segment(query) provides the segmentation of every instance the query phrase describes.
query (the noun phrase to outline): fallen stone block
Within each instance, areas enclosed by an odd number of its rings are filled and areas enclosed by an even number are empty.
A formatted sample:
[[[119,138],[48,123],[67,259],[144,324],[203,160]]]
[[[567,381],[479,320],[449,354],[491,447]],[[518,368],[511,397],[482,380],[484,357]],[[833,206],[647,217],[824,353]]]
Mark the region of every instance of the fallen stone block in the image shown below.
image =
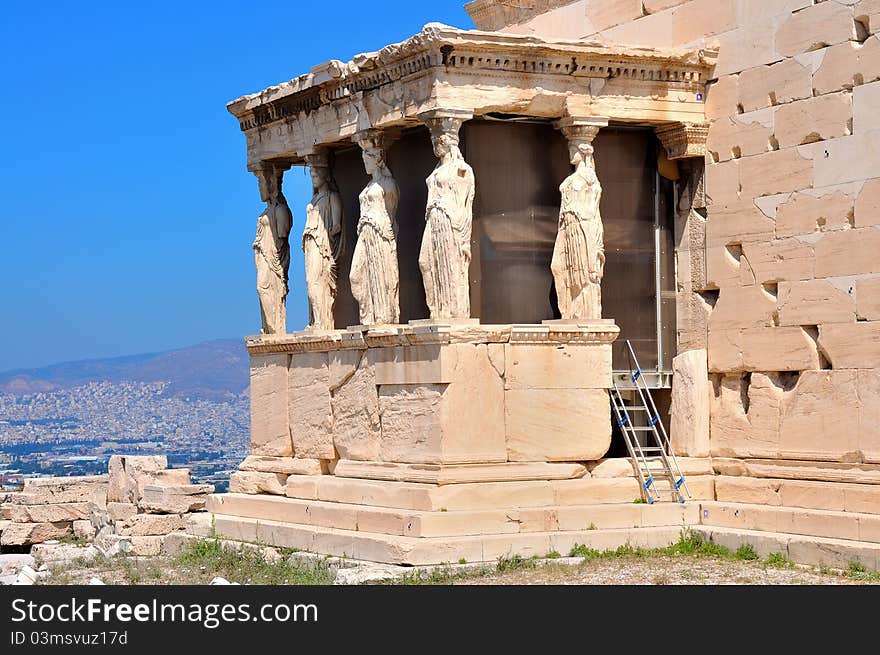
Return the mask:
[[[174,514],[159,515],[155,514],[139,514],[117,524],[117,534],[121,536],[160,536],[186,528],[186,521],[183,516]]]
[[[99,553],[97,549],[92,546],[85,547],[69,544],[37,544],[32,547],[31,552],[34,558],[45,564],[67,564],[72,563],[78,560],[91,561],[95,559]]]
[[[15,545],[27,545],[36,544],[55,539],[59,539],[72,534],[72,522],[60,522],[56,523],[11,523],[0,535],[0,545],[8,546]]]
[[[90,520],[77,520],[73,522],[72,530],[75,537],[84,541],[93,541],[97,531]]]
[[[214,492],[214,485],[179,485],[175,486],[144,486],[144,494],[139,504],[140,508],[150,513],[169,514],[184,514],[204,509],[207,495]]]
[[[167,457],[163,456],[117,456],[111,456],[109,467],[110,482],[108,496],[109,502],[137,502],[140,497],[140,480],[145,477],[149,478],[161,471],[166,470],[168,466]]]
[[[137,505],[130,503],[109,502],[107,506],[107,510],[112,521],[124,521],[139,513]]]
[[[205,511],[200,513],[188,514],[184,516],[186,524],[186,533],[192,535],[203,537],[207,537],[211,535],[213,528],[211,515]]]
[[[14,505],[10,507],[11,519],[17,523],[52,523],[56,522],[89,520],[89,504],[85,502],[75,503],[54,504],[42,505]]]
[[[129,537],[123,537],[123,539],[129,539],[131,546],[130,554],[135,556],[148,557],[160,556],[162,550],[162,546],[165,536],[133,536]]]
[[[23,491],[15,496],[13,500],[14,504],[55,504],[85,502],[94,502],[100,505],[105,505],[107,500],[107,484],[109,479],[107,475],[98,476],[41,478],[29,478],[25,480]]]
[[[35,564],[35,560],[33,556],[28,554],[5,554],[0,556],[0,576],[16,575],[25,566],[29,566],[33,567]]]

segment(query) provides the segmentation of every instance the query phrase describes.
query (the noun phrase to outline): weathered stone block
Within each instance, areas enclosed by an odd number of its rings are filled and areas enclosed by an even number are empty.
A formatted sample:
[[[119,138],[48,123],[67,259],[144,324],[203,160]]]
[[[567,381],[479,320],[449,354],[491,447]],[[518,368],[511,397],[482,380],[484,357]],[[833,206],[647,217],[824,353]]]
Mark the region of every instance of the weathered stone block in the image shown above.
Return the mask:
[[[606,389],[611,386],[611,346],[571,346],[549,347],[542,345],[529,345],[507,344],[505,348],[505,389],[574,389],[597,388]]]
[[[800,327],[766,327],[744,329],[740,335],[744,369],[750,371],[800,371],[821,368],[815,341],[811,336]]]
[[[263,493],[278,495],[285,495],[288,475],[280,473],[267,473],[251,471],[239,471],[231,474],[229,489],[231,493],[236,493],[256,495]]]
[[[738,375],[726,375],[719,381],[712,399],[710,429],[710,450],[714,457],[742,456],[747,457],[775,457],[779,447],[779,424],[784,396],[784,389],[778,378],[754,372],[749,378]]]
[[[460,349],[457,355],[453,383],[446,385],[435,384],[415,385],[387,385],[380,387],[380,403],[382,427],[381,457],[383,461],[394,461],[406,463],[473,463],[506,461],[506,450],[504,440],[504,396],[503,381],[490,360],[488,348],[484,344]]]
[[[22,505],[14,504],[10,506],[10,519],[17,523],[47,523],[70,522],[80,520],[88,520],[90,515],[88,502],[75,503],[32,505]]]
[[[604,478],[630,478],[635,476],[635,471],[633,465],[632,460],[628,458],[611,458],[598,461],[591,465],[590,470],[591,477],[599,479]]]
[[[798,148],[806,156],[811,150],[814,169],[812,186],[816,188],[825,187],[853,182],[859,182],[868,178],[880,177],[880,129],[859,134],[837,138]]]
[[[856,295],[857,315],[859,319],[870,321],[880,321],[880,278],[861,280],[856,281]]]
[[[707,140],[707,149],[716,161],[723,161],[765,153],[771,150],[770,143],[770,138],[773,132],[772,125],[773,116],[768,110],[753,114],[735,115],[731,117],[723,117],[713,122],[710,127]]]
[[[601,31],[639,18],[644,14],[642,0],[612,0],[604,3],[586,3],[586,16],[589,24],[593,31]]]
[[[154,513],[183,514],[204,509],[207,495],[214,492],[214,485],[186,485],[173,487],[165,486],[146,486],[139,507],[147,512]]]
[[[708,353],[709,371],[713,373],[739,371],[744,370],[740,329],[730,329],[726,330],[714,329],[708,333]]]
[[[743,253],[740,279],[739,282],[744,285],[756,285],[771,284],[789,280],[808,280],[813,278],[814,270],[814,251],[811,245],[794,238],[786,238],[763,242],[749,242],[742,245]]]
[[[880,225],[880,179],[873,179],[867,181],[864,185],[856,200],[854,223],[855,227],[863,227]]]
[[[670,438],[673,449],[676,454],[693,457],[707,457],[709,453],[709,401],[711,392],[708,374],[707,352],[703,350],[693,350],[681,354],[673,359],[673,378],[672,399],[670,413]]]
[[[257,456],[249,456],[239,467],[241,471],[276,473],[288,475],[322,475],[322,470],[321,460],[311,459],[288,458]]]
[[[792,56],[857,38],[852,8],[836,2],[823,2],[796,12],[782,24],[776,34],[775,46],[779,53],[788,56]]]
[[[333,414],[333,432],[335,449],[340,458],[359,460],[378,460],[381,444],[381,428],[378,387],[375,369],[365,352],[349,350],[330,352],[331,382],[331,406]],[[333,375],[335,370],[344,371],[345,375]]]
[[[880,230],[873,228],[859,228],[825,234],[815,245],[816,261],[816,277],[830,277],[880,272]]]
[[[23,491],[14,498],[13,502],[20,504],[53,504],[86,502],[93,502],[100,506],[106,505],[107,497],[108,475],[97,476],[44,478],[26,478]]]
[[[743,197],[751,198],[795,191],[810,187],[813,183],[813,161],[802,155],[798,148],[788,148],[741,159],[739,170]]]
[[[112,521],[123,521],[139,513],[137,505],[130,503],[108,502],[107,506],[107,510]]]
[[[718,301],[709,319],[710,336],[713,330],[725,330],[749,327],[764,327],[773,325],[773,317],[777,307],[776,299],[760,286],[753,285],[745,287],[733,286],[721,289]]]
[[[587,461],[599,459],[605,455],[610,445],[611,434],[610,417],[610,402],[606,391],[593,389],[582,390],[572,389],[556,390],[540,389],[508,390],[505,398],[508,457],[510,461]]]
[[[404,384],[435,384],[452,382],[455,372],[457,357],[461,349],[474,348],[469,343],[460,345],[435,345],[403,346],[371,349],[368,356],[374,365],[376,385]]]
[[[707,120],[713,120],[736,114],[740,90],[739,85],[740,76],[734,75],[720,76],[717,81],[708,86],[706,98],[705,113]]]
[[[718,501],[744,503],[769,506],[779,506],[783,504],[779,491],[780,482],[766,479],[760,479],[745,477],[718,476],[715,480],[716,497]]]
[[[740,202],[740,160],[736,159],[714,164],[707,163],[705,171],[705,189],[707,197],[707,203],[713,207],[718,206],[737,206]],[[709,225],[711,226],[711,219]]]
[[[327,352],[294,353],[291,357],[288,380],[288,391],[289,425],[295,454],[303,458],[326,459],[337,459],[333,443],[333,430],[330,391],[329,356]]]
[[[291,356],[284,354],[252,354],[251,359],[250,399],[251,409],[251,453],[258,455],[289,457],[294,454],[289,425],[288,408],[288,369]]]
[[[774,133],[780,147],[784,148],[844,136],[850,133],[849,127],[853,117],[853,103],[849,93],[844,92],[815,97],[790,103],[779,107],[775,114],[775,126]]]
[[[786,401],[780,427],[780,456],[795,459],[811,459],[839,461],[845,456],[859,450],[859,406],[856,371],[803,371],[795,389]]]
[[[853,120],[852,125],[852,132],[857,136],[866,132],[880,129],[880,81],[855,87],[852,93]]]
[[[810,66],[806,66],[795,59],[791,58],[768,66],[760,66],[744,70],[739,76],[738,93],[739,103],[746,113],[775,105],[787,103],[812,96],[812,71]]]
[[[72,522],[59,522],[55,523],[11,523],[5,527],[0,535],[0,545],[9,546],[29,545],[62,538],[72,534]]]
[[[880,322],[859,322],[822,325],[819,328],[819,345],[831,363],[834,369],[867,369],[880,367]]]
[[[186,520],[183,516],[174,514],[165,515],[145,514],[138,514],[116,525],[117,533],[122,536],[157,536],[166,535],[178,530],[186,529]]]
[[[847,41],[825,49],[820,65],[813,77],[813,86],[817,95],[852,88],[857,85],[876,81],[880,76],[880,38],[873,36],[862,43],[855,41]]]
[[[727,206],[718,206],[714,204],[710,207],[706,234],[707,246],[725,246],[732,243],[742,243],[748,241],[759,241],[773,239],[775,227],[775,221],[763,213],[755,204],[754,199],[749,199],[738,204]],[[738,163],[738,159],[732,163]],[[719,164],[719,167],[727,164]]]
[[[680,6],[673,12],[672,23],[672,36],[674,44],[684,44],[735,29],[737,24],[736,0],[693,0]]]
[[[854,322],[856,318],[855,301],[853,297],[824,280],[809,280],[796,282],[781,282],[778,289],[779,326],[788,326],[817,325],[821,323],[841,323]]]
[[[86,542],[90,542],[94,540],[96,532],[95,528],[89,520],[75,520],[72,524],[73,535],[79,539]]]
[[[803,192],[793,194],[789,200],[778,207],[776,221],[776,236],[781,237],[812,234],[817,231],[828,231],[846,229],[850,228],[853,215],[853,198],[839,190],[819,197]],[[809,244],[802,244],[805,248]]]

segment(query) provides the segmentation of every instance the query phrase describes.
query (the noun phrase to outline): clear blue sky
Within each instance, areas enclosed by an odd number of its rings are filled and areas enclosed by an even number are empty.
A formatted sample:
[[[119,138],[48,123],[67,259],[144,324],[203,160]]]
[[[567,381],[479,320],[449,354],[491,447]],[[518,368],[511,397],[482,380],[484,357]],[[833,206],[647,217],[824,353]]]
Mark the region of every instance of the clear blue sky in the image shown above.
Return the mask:
[[[79,359],[165,350],[215,338],[238,337],[260,331],[251,245],[260,204],[256,178],[245,170],[245,140],[225,106],[228,101],[307,72],[312,65],[334,58],[343,59],[404,39],[432,20],[472,28],[462,0],[354,2],[256,2],[217,0],[134,2],[5,0],[0,27],[0,115],[3,128],[0,191],[0,370]],[[285,191],[295,217],[288,329],[300,329],[308,320],[299,239],[311,187],[299,168],[286,174]]]

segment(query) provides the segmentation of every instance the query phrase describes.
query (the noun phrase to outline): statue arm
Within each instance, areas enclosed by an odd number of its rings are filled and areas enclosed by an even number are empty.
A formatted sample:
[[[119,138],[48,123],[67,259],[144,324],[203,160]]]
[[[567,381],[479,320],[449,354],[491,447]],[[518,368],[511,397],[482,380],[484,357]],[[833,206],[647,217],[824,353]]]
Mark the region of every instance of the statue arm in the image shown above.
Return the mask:
[[[342,229],[342,221],[343,211],[341,199],[338,193],[332,192],[330,195],[331,223],[332,227],[331,231],[331,235],[335,235],[340,233]]]

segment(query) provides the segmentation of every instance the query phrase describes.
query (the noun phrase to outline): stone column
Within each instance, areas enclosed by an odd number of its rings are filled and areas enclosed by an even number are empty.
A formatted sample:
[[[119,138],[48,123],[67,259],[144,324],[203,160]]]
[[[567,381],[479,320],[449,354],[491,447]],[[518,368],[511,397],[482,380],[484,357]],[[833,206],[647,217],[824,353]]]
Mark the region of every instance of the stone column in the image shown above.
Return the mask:
[[[472,112],[459,110],[437,109],[419,115],[419,119],[429,127],[435,154],[440,161],[427,179],[428,194],[426,210],[426,224],[421,246],[419,261],[431,319],[470,319],[470,297],[469,270],[471,258],[471,239],[475,185],[473,170],[466,162],[459,148],[459,133],[462,123],[473,116]]]
[[[597,117],[566,117],[555,123],[569,141],[570,160],[575,170],[560,186],[561,198],[558,234],[551,263],[562,321],[596,320],[602,318],[601,287],[605,261],[602,223],[600,213],[601,187],[595,171],[592,142],[600,129],[608,124],[608,119]]]
[[[257,289],[260,303],[263,334],[286,334],[286,299],[288,292],[288,275],[290,260],[289,235],[292,227],[292,215],[282,192],[283,175],[288,166],[267,163],[262,163],[253,170],[258,179],[261,199],[266,203],[266,210],[258,217],[256,236],[253,245],[257,278]]]
[[[354,249],[350,277],[352,293],[359,305],[361,325],[395,324],[399,322],[399,274],[396,242],[398,230],[396,215],[399,202],[399,189],[386,163],[386,152],[390,142],[389,136],[375,129],[370,129],[355,135],[355,141],[362,147],[365,169],[372,179],[359,196],[360,212],[357,228],[358,239]]]

